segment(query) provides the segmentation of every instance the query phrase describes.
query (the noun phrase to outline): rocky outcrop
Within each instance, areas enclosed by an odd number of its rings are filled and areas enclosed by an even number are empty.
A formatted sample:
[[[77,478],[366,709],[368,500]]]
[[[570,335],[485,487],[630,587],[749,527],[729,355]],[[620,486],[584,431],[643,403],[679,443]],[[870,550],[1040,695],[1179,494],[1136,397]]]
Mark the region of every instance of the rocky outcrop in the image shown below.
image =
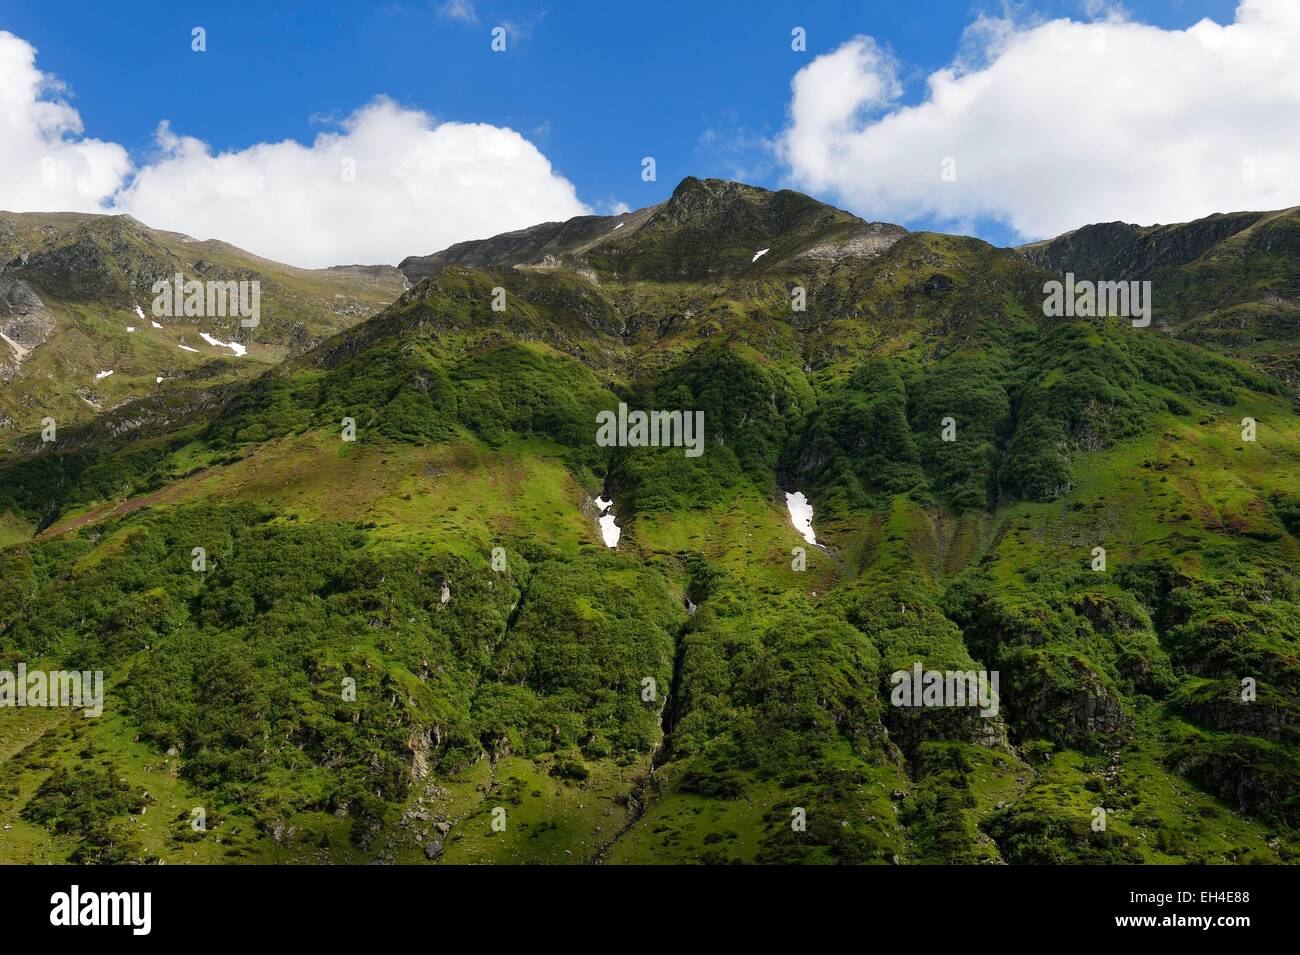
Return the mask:
[[[0,274],[0,381],[8,381],[35,348],[45,342],[55,327],[55,319],[33,289],[25,280]]]
[[[1190,223],[1144,227],[1122,222],[1102,223],[1084,226],[1053,239],[1019,247],[1019,251],[1034,263],[1057,273],[1072,272],[1079,279],[1116,281],[1148,278],[1156,269],[1188,265],[1220,242],[1255,224],[1270,214],[1262,211],[1213,215]]]
[[[1279,818],[1293,825],[1300,820],[1300,800],[1295,784],[1299,767],[1287,751],[1273,744],[1247,736],[1229,736],[1210,740],[1198,735],[1186,740],[1174,749],[1169,758],[1170,769],[1194,780],[1232,805],[1251,815]]]
[[[1300,706],[1266,683],[1254,686],[1254,697],[1243,700],[1242,686],[1236,680],[1216,680],[1202,683],[1195,683],[1181,689],[1173,698],[1174,705],[1201,726],[1222,731],[1252,735],[1276,742],[1300,743]]]
[[[910,233],[903,227],[888,223],[869,222],[849,231],[844,235],[832,237],[817,243],[797,254],[795,260],[800,263],[837,262],[846,259],[867,259],[877,257]]]
[[[1047,739],[1060,745],[1091,751],[1108,746],[1132,730],[1133,720],[1124,707],[1115,688],[1083,657],[1067,653],[1053,653],[1037,648],[1019,648],[1000,660],[1003,674],[1003,698],[1009,721],[1018,740]]]

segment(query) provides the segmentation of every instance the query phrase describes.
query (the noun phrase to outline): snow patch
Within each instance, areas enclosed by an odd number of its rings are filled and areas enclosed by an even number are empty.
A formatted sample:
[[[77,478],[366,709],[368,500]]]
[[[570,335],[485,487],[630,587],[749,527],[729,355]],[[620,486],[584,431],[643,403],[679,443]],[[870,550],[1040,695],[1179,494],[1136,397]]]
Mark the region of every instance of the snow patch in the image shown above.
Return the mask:
[[[136,305],[134,308],[134,310],[137,315],[141,320],[145,320],[145,316],[140,306]]]
[[[606,545],[611,548],[616,548],[621,535],[621,529],[615,522],[612,499],[607,500],[600,496],[595,499],[595,503],[600,512],[598,520],[603,540]]]
[[[151,321],[152,327],[156,329],[161,329],[163,326],[159,323],[155,321]]]
[[[197,353],[198,349],[187,346],[186,345],[180,344],[178,347],[189,352]]]
[[[792,524],[809,544],[817,544],[815,533],[812,526],[813,508],[802,492],[786,492],[786,499],[787,507]]]
[[[751,261],[751,262],[756,262],[759,258],[771,250],[766,248],[755,253]]]
[[[32,350],[23,346],[0,331],[0,338],[14,350],[15,356],[19,362],[23,361]]]
[[[239,343],[233,342],[229,343],[221,341],[206,333],[200,333],[200,337],[204,339],[209,344],[214,346],[230,348],[236,356],[243,356],[247,351],[247,347]]]
[[[95,375],[96,380],[100,380],[112,375],[114,372],[112,369],[107,371],[101,371]]]

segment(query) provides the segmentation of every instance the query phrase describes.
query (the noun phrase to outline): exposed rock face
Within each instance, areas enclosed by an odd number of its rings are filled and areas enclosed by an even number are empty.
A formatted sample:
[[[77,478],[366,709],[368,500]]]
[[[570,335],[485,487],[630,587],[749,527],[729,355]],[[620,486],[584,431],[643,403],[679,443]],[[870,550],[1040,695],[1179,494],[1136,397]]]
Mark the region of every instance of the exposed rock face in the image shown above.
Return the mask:
[[[1171,755],[1170,766],[1174,771],[1191,778],[1248,815],[1277,816],[1293,825],[1300,817],[1300,803],[1295,798],[1294,764],[1266,744],[1247,736],[1231,736],[1208,747],[1189,745],[1181,746]]]
[[[430,737],[421,727],[413,729],[408,739],[408,747],[412,755],[411,773],[414,780],[419,781],[427,776],[429,769],[429,759],[432,749]]]
[[[46,342],[56,322],[37,294],[25,280],[0,275],[0,381],[8,381],[34,348]]]
[[[873,222],[865,224],[841,238],[831,239],[818,243],[798,254],[797,259],[801,261],[837,261],[847,258],[872,258],[878,256],[908,234],[906,228],[888,223]]]
[[[1008,750],[1007,727],[1001,714],[986,717],[981,715],[978,706],[946,707],[905,707],[885,706],[883,715],[890,741],[913,759],[921,743],[934,740],[959,740],[990,749]]]
[[[1255,224],[1269,214],[1261,211],[1213,215],[1191,223],[1144,227],[1122,222],[1103,223],[1084,226],[1053,239],[1020,247],[1019,251],[1036,264],[1058,273],[1072,272],[1079,278],[1117,281],[1149,277],[1154,269],[1186,265],[1223,240]]]
[[[1174,699],[1179,708],[1199,724],[1216,730],[1253,735],[1276,742],[1300,743],[1300,705],[1288,698],[1287,688],[1276,689],[1268,684],[1258,685],[1256,699],[1243,700],[1241,684],[1233,680],[1217,680],[1207,685],[1184,690]]]
[[[776,234],[810,217],[832,221],[843,216],[844,221],[860,223],[859,219],[796,192],[785,190],[775,193],[737,182],[687,177],[677,186],[669,200],[657,209],[647,228],[653,230],[685,227],[724,234]]]
[[[1005,666],[1006,693],[1004,697],[1009,719],[1019,739],[1044,738],[1059,744],[1087,751],[1110,745],[1115,738],[1124,736],[1132,729],[1133,721],[1122,705],[1114,688],[1080,656],[1065,665],[1060,660],[1050,661],[1045,652],[1028,649],[1018,653]]]

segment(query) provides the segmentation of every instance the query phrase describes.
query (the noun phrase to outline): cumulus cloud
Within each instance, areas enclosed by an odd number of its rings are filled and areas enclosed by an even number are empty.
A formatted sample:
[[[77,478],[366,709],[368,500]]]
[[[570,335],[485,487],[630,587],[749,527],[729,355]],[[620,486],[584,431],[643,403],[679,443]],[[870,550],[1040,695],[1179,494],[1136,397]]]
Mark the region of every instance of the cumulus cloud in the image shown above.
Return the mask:
[[[982,219],[1001,221],[1026,239],[1050,236],[1087,223],[1118,220],[1148,223],[1183,221],[1219,211],[1284,208],[1300,202],[1300,9],[1295,0],[1242,0],[1231,25],[1202,20],[1185,30],[1166,30],[1130,21],[1120,8],[1107,6],[1105,20],[1087,23],[1064,19],[1028,24],[984,18],[971,25],[952,65],[928,76],[925,98],[916,105],[903,105],[898,63],[870,37],[858,36],[800,70],[793,79],[788,123],[776,147],[796,186],[834,196],[855,211],[875,218],[960,224]]]
[[[491,235],[548,220],[562,219],[588,212],[571,183],[556,174],[546,157],[514,130],[481,124],[435,123],[426,115],[380,98],[343,121],[341,132],[320,134],[309,147],[293,141],[256,145],[236,152],[215,154],[201,140],[175,135],[165,123],[157,132],[163,158],[139,170],[133,184],[116,197],[116,207],[155,227],[220,238],[274,259],[311,267],[352,262],[396,262],[407,255],[434,252],[457,241]]]
[[[63,91],[57,81],[36,69],[34,48],[16,36],[0,30],[0,210],[21,211],[37,209],[71,211],[100,211],[101,203],[121,186],[132,165],[123,147],[82,136],[83,128],[79,113],[58,97]]]
[[[122,146],[82,137],[81,117],[59,96],[59,86],[36,69],[33,47],[14,35],[0,32],[0,207],[15,211],[78,211],[125,212],[154,227],[227,241],[269,258],[311,268],[346,263],[398,262],[407,255],[432,253],[453,243],[589,212],[572,187],[533,144],[511,129],[482,124],[438,122],[426,114],[379,97],[306,145],[290,140],[216,154],[200,139],[176,133],[166,121],[157,127],[157,157],[135,168]]]

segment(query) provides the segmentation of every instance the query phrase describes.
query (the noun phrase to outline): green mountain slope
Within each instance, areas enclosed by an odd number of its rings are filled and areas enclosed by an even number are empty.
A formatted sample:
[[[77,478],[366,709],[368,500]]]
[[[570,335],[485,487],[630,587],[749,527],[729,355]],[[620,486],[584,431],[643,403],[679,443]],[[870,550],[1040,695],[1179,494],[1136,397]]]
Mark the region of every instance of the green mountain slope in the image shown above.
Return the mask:
[[[0,708],[0,857],[6,861],[783,862],[827,863],[1295,862],[1300,682],[1300,422],[1286,381],[1230,340],[1192,341],[1120,320],[1045,320],[1041,288],[1052,273],[1021,253],[969,239],[874,225],[795,194],[691,178],[662,207],[550,225],[402,263],[418,283],[379,315],[233,389],[220,406],[103,441],[102,421],[68,429],[53,447],[23,444],[0,464],[0,501],[10,540],[0,552],[0,667],[104,668],[110,685],[102,717],[42,708]],[[705,451],[597,444],[596,415],[618,408],[704,411]],[[892,673],[923,669],[998,672],[997,708],[895,706]],[[785,509],[793,490],[812,501],[817,545],[804,541]],[[609,499],[622,536],[608,548],[598,521]],[[1248,269],[1275,252],[1243,246]],[[1204,257],[1167,267],[1189,275]]]
[[[1023,247],[1020,251],[1037,264],[1062,273],[1072,270],[1079,278],[1150,281],[1154,300],[1153,320],[1164,332],[1185,341],[1231,352],[1285,382],[1294,398],[1300,398],[1300,208],[1275,212],[1216,215],[1185,224],[1143,227],[1117,223],[1088,226],[1050,241]]]
[[[142,421],[174,421],[178,409],[212,407],[224,385],[254,377],[289,355],[302,353],[334,333],[373,315],[399,295],[406,284],[400,273],[390,267],[349,267],[321,270],[298,269],[266,260],[219,241],[197,241],[178,234],[151,229],[127,216],[0,213],[0,440],[6,444],[39,428],[47,416],[63,427],[116,410],[109,433],[121,433],[138,427]],[[154,282],[173,279],[179,272],[188,281],[259,281],[262,299],[258,327],[242,328],[238,317],[154,315]]]

